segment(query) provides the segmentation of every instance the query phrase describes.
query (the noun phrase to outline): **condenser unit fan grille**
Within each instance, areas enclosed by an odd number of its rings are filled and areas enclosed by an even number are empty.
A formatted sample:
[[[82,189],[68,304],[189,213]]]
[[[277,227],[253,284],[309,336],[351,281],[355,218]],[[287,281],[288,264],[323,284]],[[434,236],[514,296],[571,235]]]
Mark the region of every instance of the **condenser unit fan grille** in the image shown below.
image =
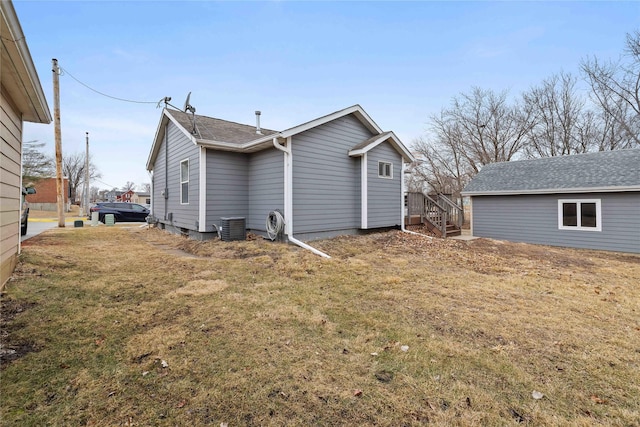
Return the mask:
[[[221,240],[225,241],[229,241],[246,240],[246,222],[244,217],[221,217]]]

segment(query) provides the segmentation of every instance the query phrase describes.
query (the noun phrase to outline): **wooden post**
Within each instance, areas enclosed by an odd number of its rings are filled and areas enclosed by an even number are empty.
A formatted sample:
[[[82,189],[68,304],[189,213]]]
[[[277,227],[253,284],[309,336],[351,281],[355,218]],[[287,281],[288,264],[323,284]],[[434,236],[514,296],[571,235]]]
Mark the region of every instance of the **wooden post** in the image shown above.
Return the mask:
[[[85,182],[84,189],[85,187],[84,196],[84,200],[85,212],[88,217],[90,215],[89,208],[90,199],[89,196],[90,187],[89,176],[89,141],[88,132],[86,132],[86,144],[85,167]]]
[[[58,219],[58,227],[65,227],[64,208],[64,185],[62,167],[62,150],[61,135],[60,112],[59,85],[59,69],[57,59],[52,59],[53,84],[54,100],[54,122],[55,144],[56,170],[57,205]]]

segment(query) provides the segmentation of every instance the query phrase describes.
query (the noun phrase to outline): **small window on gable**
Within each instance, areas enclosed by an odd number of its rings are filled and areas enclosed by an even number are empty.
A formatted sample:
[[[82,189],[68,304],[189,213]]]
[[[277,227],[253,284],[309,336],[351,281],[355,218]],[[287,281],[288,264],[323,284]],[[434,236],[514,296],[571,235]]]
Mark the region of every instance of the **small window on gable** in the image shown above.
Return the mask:
[[[378,176],[382,178],[386,178],[391,179],[393,178],[393,164],[389,162],[385,162],[382,161],[378,162]]]
[[[189,160],[187,159],[180,162],[180,204],[189,204]]]
[[[558,200],[558,228],[564,230],[601,231],[601,225],[602,221],[601,214],[601,199],[576,199],[574,200],[566,199],[564,200]]]

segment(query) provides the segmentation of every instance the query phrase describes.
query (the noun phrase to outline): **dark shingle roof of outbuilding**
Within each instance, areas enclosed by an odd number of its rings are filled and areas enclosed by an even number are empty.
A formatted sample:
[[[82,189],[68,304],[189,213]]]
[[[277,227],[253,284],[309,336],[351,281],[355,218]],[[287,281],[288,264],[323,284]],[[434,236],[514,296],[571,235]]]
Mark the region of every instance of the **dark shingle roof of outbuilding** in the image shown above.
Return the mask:
[[[537,159],[487,164],[465,188],[462,195],[521,194],[604,191],[640,191],[640,149],[621,150]]]
[[[256,134],[256,127],[200,115],[195,115],[195,119],[197,131],[196,138],[205,140],[241,144],[255,140],[265,136],[277,133],[277,131],[261,128],[261,134]],[[167,112],[171,114],[181,126],[188,131],[191,132],[193,128],[192,115],[178,110],[167,109]]]

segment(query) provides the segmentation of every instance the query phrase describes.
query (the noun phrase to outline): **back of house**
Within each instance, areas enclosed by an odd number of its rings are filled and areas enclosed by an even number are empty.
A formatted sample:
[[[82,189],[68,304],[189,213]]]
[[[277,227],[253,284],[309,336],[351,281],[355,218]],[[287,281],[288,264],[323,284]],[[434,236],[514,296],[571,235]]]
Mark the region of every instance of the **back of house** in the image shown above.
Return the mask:
[[[400,226],[403,219],[402,175],[406,163],[414,159],[393,132],[383,132],[358,104],[282,131],[277,131],[223,120],[169,109],[163,111],[147,165],[152,175],[152,214],[160,227],[202,239],[216,237],[223,218],[244,218],[247,230],[259,234],[267,233],[266,220],[271,212],[278,211],[284,218],[284,235],[309,240],[343,234],[353,234],[365,229]]]

